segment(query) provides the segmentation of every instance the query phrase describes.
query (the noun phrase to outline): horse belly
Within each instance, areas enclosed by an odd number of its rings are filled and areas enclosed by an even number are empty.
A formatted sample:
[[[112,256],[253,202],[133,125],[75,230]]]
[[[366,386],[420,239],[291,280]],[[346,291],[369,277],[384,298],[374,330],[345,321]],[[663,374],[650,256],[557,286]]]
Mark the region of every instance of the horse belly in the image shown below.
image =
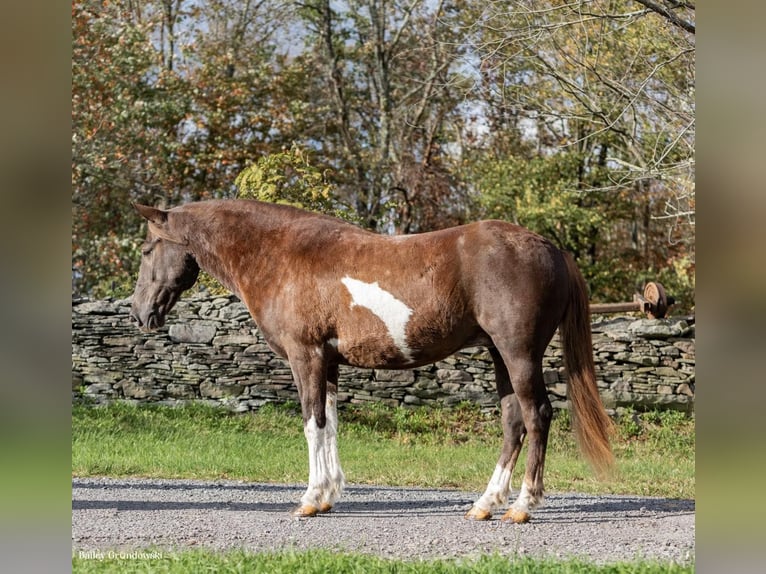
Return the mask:
[[[355,367],[366,368],[376,368],[397,369],[412,368],[413,360],[409,357],[405,357],[397,347],[384,337],[373,337],[363,339],[339,340],[337,346],[340,363]]]
[[[403,337],[394,336],[385,325],[377,324],[369,325],[357,324],[353,332],[339,333],[339,338],[332,341],[338,352],[341,363],[356,367],[369,368],[403,369],[419,367],[441,360],[462,348],[469,346],[486,344],[490,339],[471,323],[467,322],[457,328],[441,325],[439,321],[434,321],[416,324],[406,330]]]

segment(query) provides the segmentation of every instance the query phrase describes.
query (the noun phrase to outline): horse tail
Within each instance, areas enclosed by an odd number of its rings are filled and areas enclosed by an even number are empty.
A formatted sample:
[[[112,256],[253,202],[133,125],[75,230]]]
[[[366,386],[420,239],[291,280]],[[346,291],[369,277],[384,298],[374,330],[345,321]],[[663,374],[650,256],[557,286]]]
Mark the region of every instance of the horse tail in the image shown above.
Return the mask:
[[[568,376],[568,393],[570,401],[574,433],[579,447],[598,474],[605,475],[613,466],[613,456],[609,441],[613,429],[613,425],[604,408],[597,387],[593,354],[589,304],[586,283],[571,254],[564,253],[569,279],[569,299],[560,328],[564,357],[564,363]]]

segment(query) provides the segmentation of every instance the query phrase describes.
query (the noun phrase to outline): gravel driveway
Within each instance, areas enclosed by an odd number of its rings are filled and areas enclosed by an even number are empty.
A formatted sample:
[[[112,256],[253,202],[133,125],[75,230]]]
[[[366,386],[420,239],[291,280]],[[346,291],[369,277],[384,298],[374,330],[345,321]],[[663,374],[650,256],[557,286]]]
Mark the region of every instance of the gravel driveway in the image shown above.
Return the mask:
[[[601,563],[646,558],[687,563],[693,559],[695,546],[695,501],[628,496],[551,493],[528,525],[512,525],[495,520],[473,523],[462,518],[479,493],[450,490],[349,485],[333,512],[313,519],[293,519],[289,514],[306,486],[217,481],[146,479],[74,478],[72,482],[72,552],[104,550],[211,548],[245,548],[252,551],[287,549],[331,548],[397,558],[474,556],[495,552],[507,555],[578,557]]]

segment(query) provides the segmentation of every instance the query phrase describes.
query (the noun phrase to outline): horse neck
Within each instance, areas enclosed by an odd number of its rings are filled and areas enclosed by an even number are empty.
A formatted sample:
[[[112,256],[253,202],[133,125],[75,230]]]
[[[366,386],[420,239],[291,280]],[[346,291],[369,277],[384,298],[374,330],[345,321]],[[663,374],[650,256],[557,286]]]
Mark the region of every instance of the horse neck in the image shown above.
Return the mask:
[[[258,225],[255,219],[251,220],[243,214],[242,224],[233,226],[221,223],[215,217],[207,218],[200,218],[195,226],[195,232],[190,238],[190,247],[198,265],[241,299],[250,281],[257,278],[258,281],[268,281],[273,268],[273,257],[268,257],[269,249],[269,230]]]

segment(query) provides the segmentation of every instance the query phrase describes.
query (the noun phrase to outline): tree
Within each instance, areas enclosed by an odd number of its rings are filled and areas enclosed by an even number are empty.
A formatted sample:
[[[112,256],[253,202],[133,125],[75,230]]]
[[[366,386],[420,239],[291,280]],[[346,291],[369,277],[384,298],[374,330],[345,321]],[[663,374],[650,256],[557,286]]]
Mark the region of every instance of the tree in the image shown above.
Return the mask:
[[[592,0],[573,4],[555,0],[546,2],[515,2],[510,12],[505,2],[487,2],[477,18],[472,48],[480,61],[480,76],[485,85],[477,87],[484,93],[491,92],[501,114],[518,118],[519,114],[534,124],[541,145],[553,149],[563,146],[580,149],[592,141],[599,145],[604,135],[612,136],[605,156],[616,163],[611,171],[613,179],[604,184],[618,186],[640,179],[669,178],[686,169],[693,160],[694,113],[694,36],[664,22],[653,10],[634,10],[635,2]]]
[[[572,208],[598,209],[606,218],[588,232],[590,245],[583,263],[591,268],[593,281],[618,256],[634,275],[677,258],[689,262],[684,273],[693,274],[694,204],[694,62],[693,5],[665,2],[669,17],[655,6],[644,8],[635,2],[596,0],[573,3],[556,0],[541,2],[486,2],[476,7],[465,35],[474,64],[474,82],[468,93],[489,128],[471,151],[473,160],[507,162],[511,158],[525,158],[545,162],[559,155],[580,159],[575,179],[562,172],[561,179],[568,182]],[[612,282],[628,291],[628,277]],[[609,298],[618,298],[613,289],[596,293]],[[509,178],[527,177],[523,171],[509,174]],[[509,196],[515,194],[512,180],[507,187]]]
[[[152,0],[115,3],[86,0],[73,3],[72,169],[73,201],[73,290],[96,295],[128,293],[138,263],[137,248],[142,222],[132,210],[131,202],[171,205],[194,199],[235,194],[234,180],[249,159],[280,147],[284,140],[278,128],[281,117],[269,103],[280,99],[273,72],[280,62],[271,39],[282,11],[280,2],[218,0],[204,5],[176,0]]]
[[[448,9],[443,1],[433,3],[415,0],[404,3],[384,0],[351,0],[337,4],[324,0],[305,3],[302,15],[310,32],[309,43],[316,50],[304,55],[304,68],[320,72],[311,86],[315,104],[312,112],[321,114],[325,120],[307,137],[332,164],[338,177],[339,190],[346,200],[353,204],[367,226],[382,230],[411,232],[453,224],[465,218],[464,191],[449,173],[449,159],[441,146],[449,137],[449,119],[455,108],[455,95],[450,89],[451,67],[455,60],[455,52],[445,48],[457,41],[453,24],[458,12],[456,5]]]
[[[178,96],[176,78],[157,71],[155,64],[155,53],[147,36],[147,29],[129,22],[129,14],[119,7],[91,0],[73,3],[72,116],[73,281],[77,290],[95,289],[102,293],[108,291],[112,283],[121,283],[133,269],[133,256],[138,241],[130,200],[148,197],[170,199],[173,187],[160,187],[163,175],[173,170],[167,159],[172,151],[172,143],[166,136],[184,116],[188,103]]]

